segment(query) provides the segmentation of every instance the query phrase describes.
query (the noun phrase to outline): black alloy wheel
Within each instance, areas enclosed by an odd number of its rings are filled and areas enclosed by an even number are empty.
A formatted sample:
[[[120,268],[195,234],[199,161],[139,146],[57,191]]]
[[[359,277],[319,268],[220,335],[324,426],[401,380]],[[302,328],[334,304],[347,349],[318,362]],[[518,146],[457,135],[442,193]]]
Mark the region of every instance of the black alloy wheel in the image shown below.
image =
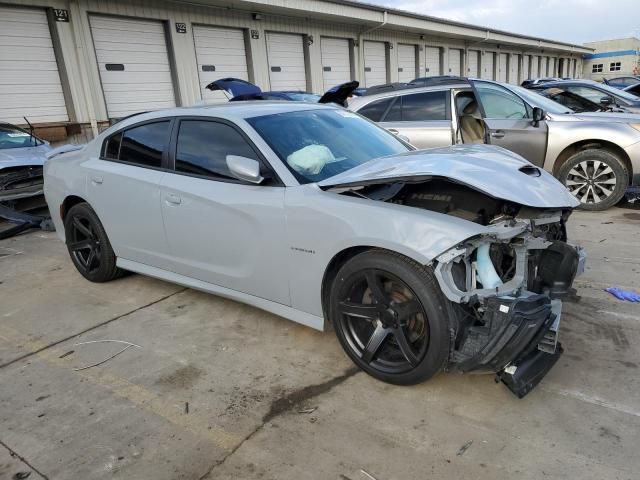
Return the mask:
[[[448,335],[440,291],[427,269],[402,256],[384,251],[372,251],[356,256],[340,270],[332,291],[332,320],[338,336],[345,350],[356,364],[373,376],[387,382],[401,384],[417,383],[431,376],[441,369],[448,354]]]
[[[116,257],[103,226],[94,210],[86,203],[80,203],[73,206],[67,213],[64,219],[66,242],[69,253],[76,268],[85,278],[93,282],[105,282],[123,275],[124,271],[116,266]]]
[[[70,241],[67,245],[76,265],[79,265],[86,275],[96,272],[100,266],[101,258],[101,247],[100,240],[96,234],[90,220],[81,214],[74,214],[71,219],[71,228],[68,237]]]

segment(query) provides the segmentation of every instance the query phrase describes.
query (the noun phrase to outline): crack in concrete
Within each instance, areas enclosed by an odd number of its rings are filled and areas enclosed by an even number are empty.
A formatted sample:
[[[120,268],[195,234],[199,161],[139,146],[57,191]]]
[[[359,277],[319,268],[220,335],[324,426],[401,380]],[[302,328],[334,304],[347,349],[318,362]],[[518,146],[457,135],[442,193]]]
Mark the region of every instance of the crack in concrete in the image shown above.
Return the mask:
[[[184,288],[162,297],[149,303],[136,308],[130,311],[117,316],[81,331],[51,343],[39,349],[32,351],[0,365],[0,369],[4,368],[31,357],[60,344],[79,336],[101,327],[128,316],[146,308],[161,302],[173,296],[188,290],[185,286]]]
[[[41,472],[22,456],[15,451],[7,445],[0,439],[0,446],[4,447],[5,449],[9,451],[10,455],[16,457],[45,480],[49,480],[49,477]]]
[[[300,389],[292,391],[283,397],[275,399],[272,403],[269,411],[264,415],[260,424],[248,435],[223,457],[214,463],[205,474],[200,477],[199,480],[204,480],[210,477],[214,470],[222,465],[238,450],[248,441],[261,431],[266,424],[277,417],[292,410],[306,401],[319,396],[330,391],[334,388],[361,371],[358,367],[354,366],[347,370],[344,374],[330,379],[319,384],[309,385]]]

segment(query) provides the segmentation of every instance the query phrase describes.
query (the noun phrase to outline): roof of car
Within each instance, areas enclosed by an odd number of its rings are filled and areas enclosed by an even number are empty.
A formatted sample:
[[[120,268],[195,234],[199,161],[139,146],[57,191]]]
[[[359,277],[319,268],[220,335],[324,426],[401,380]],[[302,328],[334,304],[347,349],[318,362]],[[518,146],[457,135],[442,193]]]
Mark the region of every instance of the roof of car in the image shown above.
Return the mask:
[[[327,104],[321,104],[305,102],[266,100],[250,100],[239,102],[230,102],[215,104],[208,104],[186,107],[179,107],[136,114],[131,115],[115,124],[118,128],[144,121],[159,118],[178,116],[207,116],[227,118],[235,120],[296,111],[340,108]]]
[[[350,104],[350,109],[357,106],[367,104],[374,100],[401,95],[405,95],[413,92],[417,93],[437,90],[457,88],[470,88],[470,81],[478,80],[483,82],[496,83],[489,80],[472,79],[460,76],[459,80],[454,77],[450,77],[425,86],[407,84],[387,84],[391,87],[386,90],[385,85],[375,87],[378,93],[368,93],[364,96],[354,97]],[[400,89],[395,85],[401,85]]]

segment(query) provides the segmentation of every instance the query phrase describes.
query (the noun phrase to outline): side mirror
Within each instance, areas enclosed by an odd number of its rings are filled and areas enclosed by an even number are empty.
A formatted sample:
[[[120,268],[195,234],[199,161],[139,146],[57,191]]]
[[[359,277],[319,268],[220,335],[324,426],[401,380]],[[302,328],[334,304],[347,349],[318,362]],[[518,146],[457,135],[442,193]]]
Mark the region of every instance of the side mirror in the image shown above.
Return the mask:
[[[533,126],[538,128],[540,121],[544,120],[545,116],[545,113],[543,109],[539,107],[534,107],[533,110],[532,114],[533,118]]]
[[[264,179],[260,174],[260,166],[259,162],[253,159],[245,157],[233,155],[226,155],[226,162],[230,172],[235,178],[254,184],[260,184]]]
[[[607,107],[613,104],[613,101],[611,97],[605,96],[600,99],[600,104]]]

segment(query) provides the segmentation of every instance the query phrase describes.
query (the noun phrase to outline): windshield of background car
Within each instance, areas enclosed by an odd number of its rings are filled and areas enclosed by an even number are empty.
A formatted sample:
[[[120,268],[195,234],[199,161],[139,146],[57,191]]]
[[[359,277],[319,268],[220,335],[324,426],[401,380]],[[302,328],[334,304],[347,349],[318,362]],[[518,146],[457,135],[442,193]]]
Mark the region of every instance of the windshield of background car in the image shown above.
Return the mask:
[[[509,86],[508,88],[523,99],[532,106],[541,108],[546,112],[554,114],[558,114],[575,113],[571,109],[539,94],[532,90],[530,90],[517,86]]]
[[[302,93],[286,93],[292,101],[301,101],[311,103],[316,103],[320,100],[321,96],[316,94]]]
[[[43,142],[35,137],[32,137],[29,133],[14,127],[0,125],[0,150],[5,149],[32,147],[41,145]]]
[[[328,109],[296,111],[250,118],[246,120],[268,144],[299,181],[304,184],[321,181],[379,157],[407,152],[411,149],[388,132],[356,114],[345,110]]]
[[[605,91],[610,93],[612,96],[621,98],[629,101],[634,103],[639,101],[640,99],[634,95],[627,92],[605,84],[598,84],[598,88]]]

